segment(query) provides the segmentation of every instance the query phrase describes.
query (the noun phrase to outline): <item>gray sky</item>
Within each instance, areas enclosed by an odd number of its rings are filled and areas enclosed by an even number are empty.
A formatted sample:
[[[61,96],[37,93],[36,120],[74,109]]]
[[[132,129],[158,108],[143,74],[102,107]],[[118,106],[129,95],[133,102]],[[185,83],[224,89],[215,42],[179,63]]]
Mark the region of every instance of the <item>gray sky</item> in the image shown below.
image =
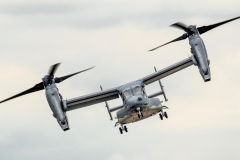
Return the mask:
[[[72,98],[98,91],[101,84],[105,90],[143,77],[154,72],[153,66],[161,69],[186,58],[191,55],[188,40],[170,44],[153,52],[146,52],[150,49],[182,35],[182,31],[168,27],[170,24],[181,21],[187,24],[195,24],[199,26],[208,25],[239,16],[240,1],[236,0],[223,1],[219,0],[203,1],[181,0],[176,1],[142,0],[117,0],[113,1],[107,0],[72,0],[64,1],[50,0],[32,1],[24,0],[19,1],[9,0],[1,0],[0,5],[0,44],[1,48],[0,69],[1,76],[0,97],[4,99],[27,89],[40,82],[42,77],[47,73],[49,66],[58,62],[63,62],[56,73],[57,76],[63,76],[93,66],[97,66],[93,70],[80,74],[58,85],[60,91],[64,98]],[[211,82],[204,83],[197,68],[193,66],[166,78],[162,80],[169,101],[163,103],[169,107],[167,120],[161,121],[157,115],[141,122],[128,125],[129,133],[120,135],[118,128],[114,127],[115,122],[109,121],[109,116],[103,103],[72,111],[67,113],[69,119],[71,130],[64,133],[53,116],[46,100],[44,91],[33,93],[1,104],[0,121],[0,159],[9,160],[43,160],[85,159],[90,160],[134,160],[159,159],[210,160],[214,159],[223,160],[227,159],[236,160],[240,158],[240,109],[239,105],[240,93],[240,65],[239,61],[240,57],[239,33],[240,19],[205,33],[202,37],[205,43],[209,55],[212,78]],[[158,83],[147,86],[148,93],[159,91]],[[109,102],[111,108],[121,104],[120,99]]]

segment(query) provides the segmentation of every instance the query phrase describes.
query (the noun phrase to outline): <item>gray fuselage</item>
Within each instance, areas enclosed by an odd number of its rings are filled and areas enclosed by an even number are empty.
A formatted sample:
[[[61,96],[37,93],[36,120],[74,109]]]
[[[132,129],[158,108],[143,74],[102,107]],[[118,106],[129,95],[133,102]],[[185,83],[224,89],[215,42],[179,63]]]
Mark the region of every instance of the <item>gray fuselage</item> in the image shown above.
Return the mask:
[[[122,124],[126,124],[136,122],[144,119],[156,114],[157,113],[161,111],[163,107],[162,106],[160,100],[157,98],[148,98],[148,97],[144,88],[144,84],[140,81],[134,81],[122,86],[118,89],[123,101],[124,107],[118,111],[117,112],[118,123]],[[140,112],[142,116],[142,117],[137,116]]]

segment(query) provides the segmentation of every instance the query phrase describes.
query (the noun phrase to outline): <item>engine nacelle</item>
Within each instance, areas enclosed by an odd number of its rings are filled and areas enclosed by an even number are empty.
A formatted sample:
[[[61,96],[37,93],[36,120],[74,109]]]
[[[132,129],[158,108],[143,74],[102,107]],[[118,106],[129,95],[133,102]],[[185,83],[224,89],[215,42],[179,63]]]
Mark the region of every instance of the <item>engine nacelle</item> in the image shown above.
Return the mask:
[[[67,119],[66,110],[67,110],[66,103],[64,106],[64,101],[62,101],[62,100],[59,93],[58,89],[54,83],[50,85],[49,84],[46,88],[45,86],[46,92],[46,97],[49,105],[53,113],[53,115],[57,120],[62,129],[65,131],[70,129],[68,122],[68,117]]]
[[[194,65],[197,66],[198,66],[200,74],[202,77],[205,83],[206,82],[211,80],[211,74],[209,64],[210,64],[210,60],[207,60],[207,62],[208,66],[204,66],[200,65],[199,64],[193,55],[190,57],[193,62]],[[206,67],[207,68],[207,72],[204,73],[203,71]]]

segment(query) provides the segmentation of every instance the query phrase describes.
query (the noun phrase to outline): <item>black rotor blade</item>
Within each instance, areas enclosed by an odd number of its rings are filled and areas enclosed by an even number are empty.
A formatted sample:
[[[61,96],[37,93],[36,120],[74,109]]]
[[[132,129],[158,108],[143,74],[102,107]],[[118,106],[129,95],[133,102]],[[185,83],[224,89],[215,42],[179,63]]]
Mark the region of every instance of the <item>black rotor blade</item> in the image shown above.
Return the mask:
[[[55,80],[55,83],[59,83],[70,77],[80,73],[83,72],[84,72],[93,68],[95,67],[92,67],[87,69],[71,74],[66,76],[61,77],[57,77],[53,80]]]
[[[199,27],[197,28],[200,35],[201,34],[202,34],[212,29],[224,24],[230,22],[239,18],[240,18],[240,16],[229,20],[228,20],[214,24],[206,26]]]
[[[0,101],[0,103],[2,103],[9,100],[19,97],[23,95],[38,91],[43,90],[44,89],[44,85],[42,81],[41,83],[37,84],[33,87],[29,89],[18,94],[4,100]]]
[[[153,51],[161,47],[170,43],[182,40],[186,39],[188,37],[186,33],[181,36],[169,42],[159,46],[148,51]]]
[[[54,77],[54,75],[57,69],[61,63],[56,63],[58,64],[52,65],[49,69],[48,75],[49,73],[49,75]]]
[[[186,31],[188,26],[185,24],[181,22],[176,22],[178,23],[175,23],[169,26],[173,27]]]

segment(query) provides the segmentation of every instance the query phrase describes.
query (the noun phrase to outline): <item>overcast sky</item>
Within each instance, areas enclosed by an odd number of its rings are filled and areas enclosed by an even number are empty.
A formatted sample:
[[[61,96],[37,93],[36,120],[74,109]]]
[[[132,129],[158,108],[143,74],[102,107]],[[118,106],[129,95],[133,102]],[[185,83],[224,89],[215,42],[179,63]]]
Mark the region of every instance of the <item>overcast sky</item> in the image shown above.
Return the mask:
[[[152,48],[176,38],[184,33],[180,30],[168,26],[172,24],[181,21],[189,25],[194,23],[198,26],[209,25],[239,16],[240,0],[205,0],[199,1],[187,0],[169,1],[151,0],[70,0],[66,1],[50,0],[0,0],[0,70],[1,76],[0,99],[4,99],[23,91],[40,82],[42,77],[47,74],[49,67],[55,63],[62,62],[55,76],[62,76],[95,66],[93,70],[75,76],[57,85],[64,98],[72,98],[98,91],[101,84],[104,89],[112,88],[143,77],[154,72],[154,66],[161,69],[180,61],[191,55],[188,40],[170,44],[153,52],[147,52]],[[240,94],[240,45],[239,36],[240,20],[236,20],[208,32],[202,35],[209,56],[212,80],[204,84],[197,67],[192,66],[162,80],[169,101],[162,103],[170,108],[168,111],[169,119],[161,121],[157,115],[140,122],[127,125],[129,132],[120,135],[118,128],[114,127],[116,120],[111,122],[104,103],[72,111],[67,113],[71,129],[64,133],[53,116],[46,100],[44,91],[36,92],[1,104],[0,119],[0,160],[64,160],[68,159],[105,160],[135,160],[158,159],[211,160],[240,159],[240,108],[239,104]],[[158,82],[146,87],[148,94],[159,91]],[[109,101],[110,108],[121,104],[121,99]],[[117,116],[114,111],[113,116]]]

